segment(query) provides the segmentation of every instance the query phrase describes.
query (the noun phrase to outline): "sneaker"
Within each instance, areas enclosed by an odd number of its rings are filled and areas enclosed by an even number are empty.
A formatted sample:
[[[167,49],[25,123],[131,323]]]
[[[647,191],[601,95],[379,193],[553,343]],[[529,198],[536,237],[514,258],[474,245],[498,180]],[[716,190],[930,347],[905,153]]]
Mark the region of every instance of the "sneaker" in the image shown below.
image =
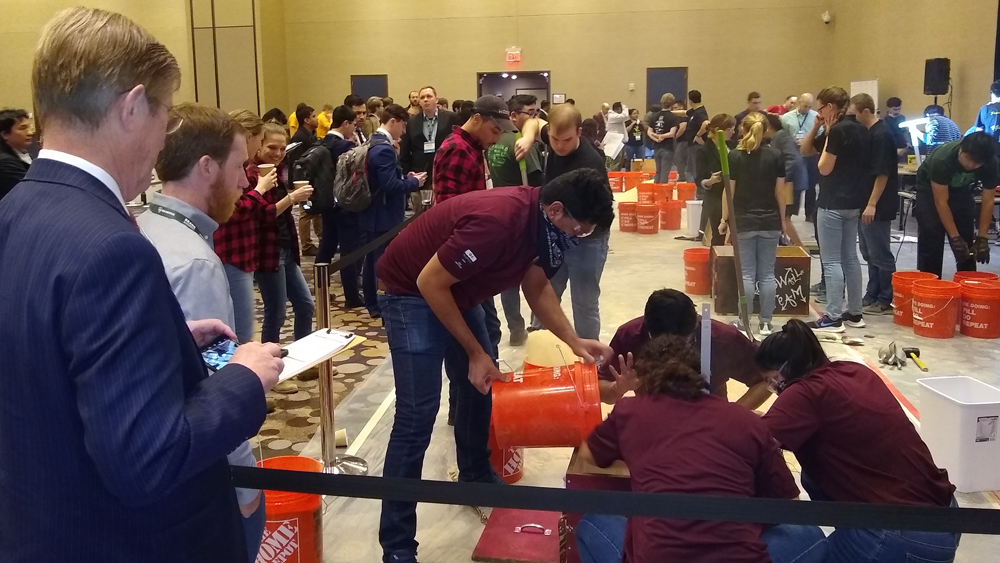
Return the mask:
[[[846,331],[840,319],[835,320],[831,319],[825,314],[814,321],[808,322],[807,326],[813,330],[819,332],[825,332],[840,333]]]
[[[893,315],[894,313],[893,307],[890,305],[883,305],[876,302],[863,308],[863,314],[868,315]]]
[[[767,336],[773,333],[773,326],[771,322],[761,322],[759,325],[759,334],[762,336]]]
[[[825,293],[821,294],[814,294],[812,295],[812,299],[818,304],[826,304],[827,302],[827,298]]]
[[[810,287],[810,293],[813,295],[825,295],[826,291],[826,286],[822,283],[817,283]]]
[[[848,313],[844,313],[841,317],[842,322],[849,327],[854,328],[862,328],[867,327],[863,317],[863,314],[853,315]]]
[[[528,335],[527,331],[522,330],[522,331],[513,332],[510,334],[509,341],[510,346],[517,347],[525,345]]]
[[[863,298],[862,303],[863,308],[866,308],[873,304],[877,303],[876,302],[875,300],[869,299],[866,297],[867,298]]]

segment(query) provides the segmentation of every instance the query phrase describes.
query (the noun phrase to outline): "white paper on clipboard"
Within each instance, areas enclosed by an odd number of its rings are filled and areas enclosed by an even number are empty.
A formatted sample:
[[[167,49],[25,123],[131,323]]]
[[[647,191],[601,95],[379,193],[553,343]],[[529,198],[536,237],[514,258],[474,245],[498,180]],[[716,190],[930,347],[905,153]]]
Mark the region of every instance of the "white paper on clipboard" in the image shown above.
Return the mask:
[[[605,155],[610,158],[615,159],[622,150],[624,146],[624,135],[616,132],[608,132],[603,140],[603,146]]]
[[[321,329],[285,347],[289,354],[284,359],[284,368],[279,376],[279,381],[283,381],[307,370],[336,355],[348,347],[358,337],[352,333],[330,329]]]

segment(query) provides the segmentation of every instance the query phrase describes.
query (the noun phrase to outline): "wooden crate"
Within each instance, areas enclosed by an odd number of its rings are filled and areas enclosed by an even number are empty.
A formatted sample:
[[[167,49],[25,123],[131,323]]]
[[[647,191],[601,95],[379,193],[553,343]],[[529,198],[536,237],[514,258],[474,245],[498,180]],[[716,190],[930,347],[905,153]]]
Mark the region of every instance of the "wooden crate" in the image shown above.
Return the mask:
[[[656,173],[656,167],[655,160],[651,159],[644,159],[642,165],[642,172],[651,172]]]
[[[608,468],[600,468],[586,463],[579,458],[578,448],[572,455],[566,474],[566,489],[584,490],[631,491],[631,481],[628,469],[623,462],[617,462]],[[581,514],[566,514],[566,563],[580,563],[579,552],[577,547],[575,530],[582,516]]]
[[[777,287],[774,314],[780,316],[805,316],[809,314],[811,256],[802,247],[792,246],[778,246],[775,268]],[[734,251],[732,246],[717,246],[712,248],[711,262],[713,286],[714,313],[722,315],[738,315],[738,306],[737,279],[742,284],[742,276],[737,277],[734,264]],[[759,301],[755,296],[753,310],[759,313]]]

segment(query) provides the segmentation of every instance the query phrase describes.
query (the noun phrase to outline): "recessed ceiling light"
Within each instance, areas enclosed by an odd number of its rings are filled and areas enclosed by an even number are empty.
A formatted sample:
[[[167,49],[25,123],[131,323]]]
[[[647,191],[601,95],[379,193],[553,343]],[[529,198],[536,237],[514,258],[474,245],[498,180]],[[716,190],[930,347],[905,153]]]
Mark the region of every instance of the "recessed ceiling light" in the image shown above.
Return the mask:
[[[502,78],[506,78],[508,77],[508,73],[502,73],[501,76]]]

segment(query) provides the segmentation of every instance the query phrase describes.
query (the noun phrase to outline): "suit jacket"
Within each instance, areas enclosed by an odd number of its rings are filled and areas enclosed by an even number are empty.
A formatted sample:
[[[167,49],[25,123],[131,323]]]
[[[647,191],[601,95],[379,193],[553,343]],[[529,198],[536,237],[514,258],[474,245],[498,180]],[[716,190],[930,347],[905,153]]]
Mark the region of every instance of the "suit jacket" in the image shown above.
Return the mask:
[[[420,112],[409,119],[406,130],[400,140],[400,164],[404,173],[428,171],[428,182],[425,188],[430,189],[430,180],[433,176],[432,166],[436,151],[446,137],[452,133],[453,127],[462,125],[457,114],[446,110],[438,110],[438,126],[435,138],[435,153],[424,153],[424,113]]]
[[[0,206],[0,271],[14,274],[0,276],[0,377],[4,384],[4,399],[0,406],[0,552],[5,563],[48,561],[239,562],[247,561],[244,532],[225,456],[260,428],[266,413],[264,393],[257,377],[243,366],[229,365],[208,379],[200,354],[173,294],[156,250],[133,225],[121,203],[104,184],[83,170],[54,160],[35,160],[21,188],[9,195]]]
[[[6,145],[3,141],[0,141],[0,201],[23,179],[28,170],[29,165],[16,155],[11,148]]]
[[[399,165],[396,152],[392,145],[386,142],[373,143],[369,150],[367,160],[369,188],[372,194],[372,201],[369,207],[360,213],[359,219],[362,230],[372,233],[380,233],[390,230],[404,220],[406,196],[420,187],[417,178],[405,177]],[[372,138],[388,141],[387,136],[377,132]]]

